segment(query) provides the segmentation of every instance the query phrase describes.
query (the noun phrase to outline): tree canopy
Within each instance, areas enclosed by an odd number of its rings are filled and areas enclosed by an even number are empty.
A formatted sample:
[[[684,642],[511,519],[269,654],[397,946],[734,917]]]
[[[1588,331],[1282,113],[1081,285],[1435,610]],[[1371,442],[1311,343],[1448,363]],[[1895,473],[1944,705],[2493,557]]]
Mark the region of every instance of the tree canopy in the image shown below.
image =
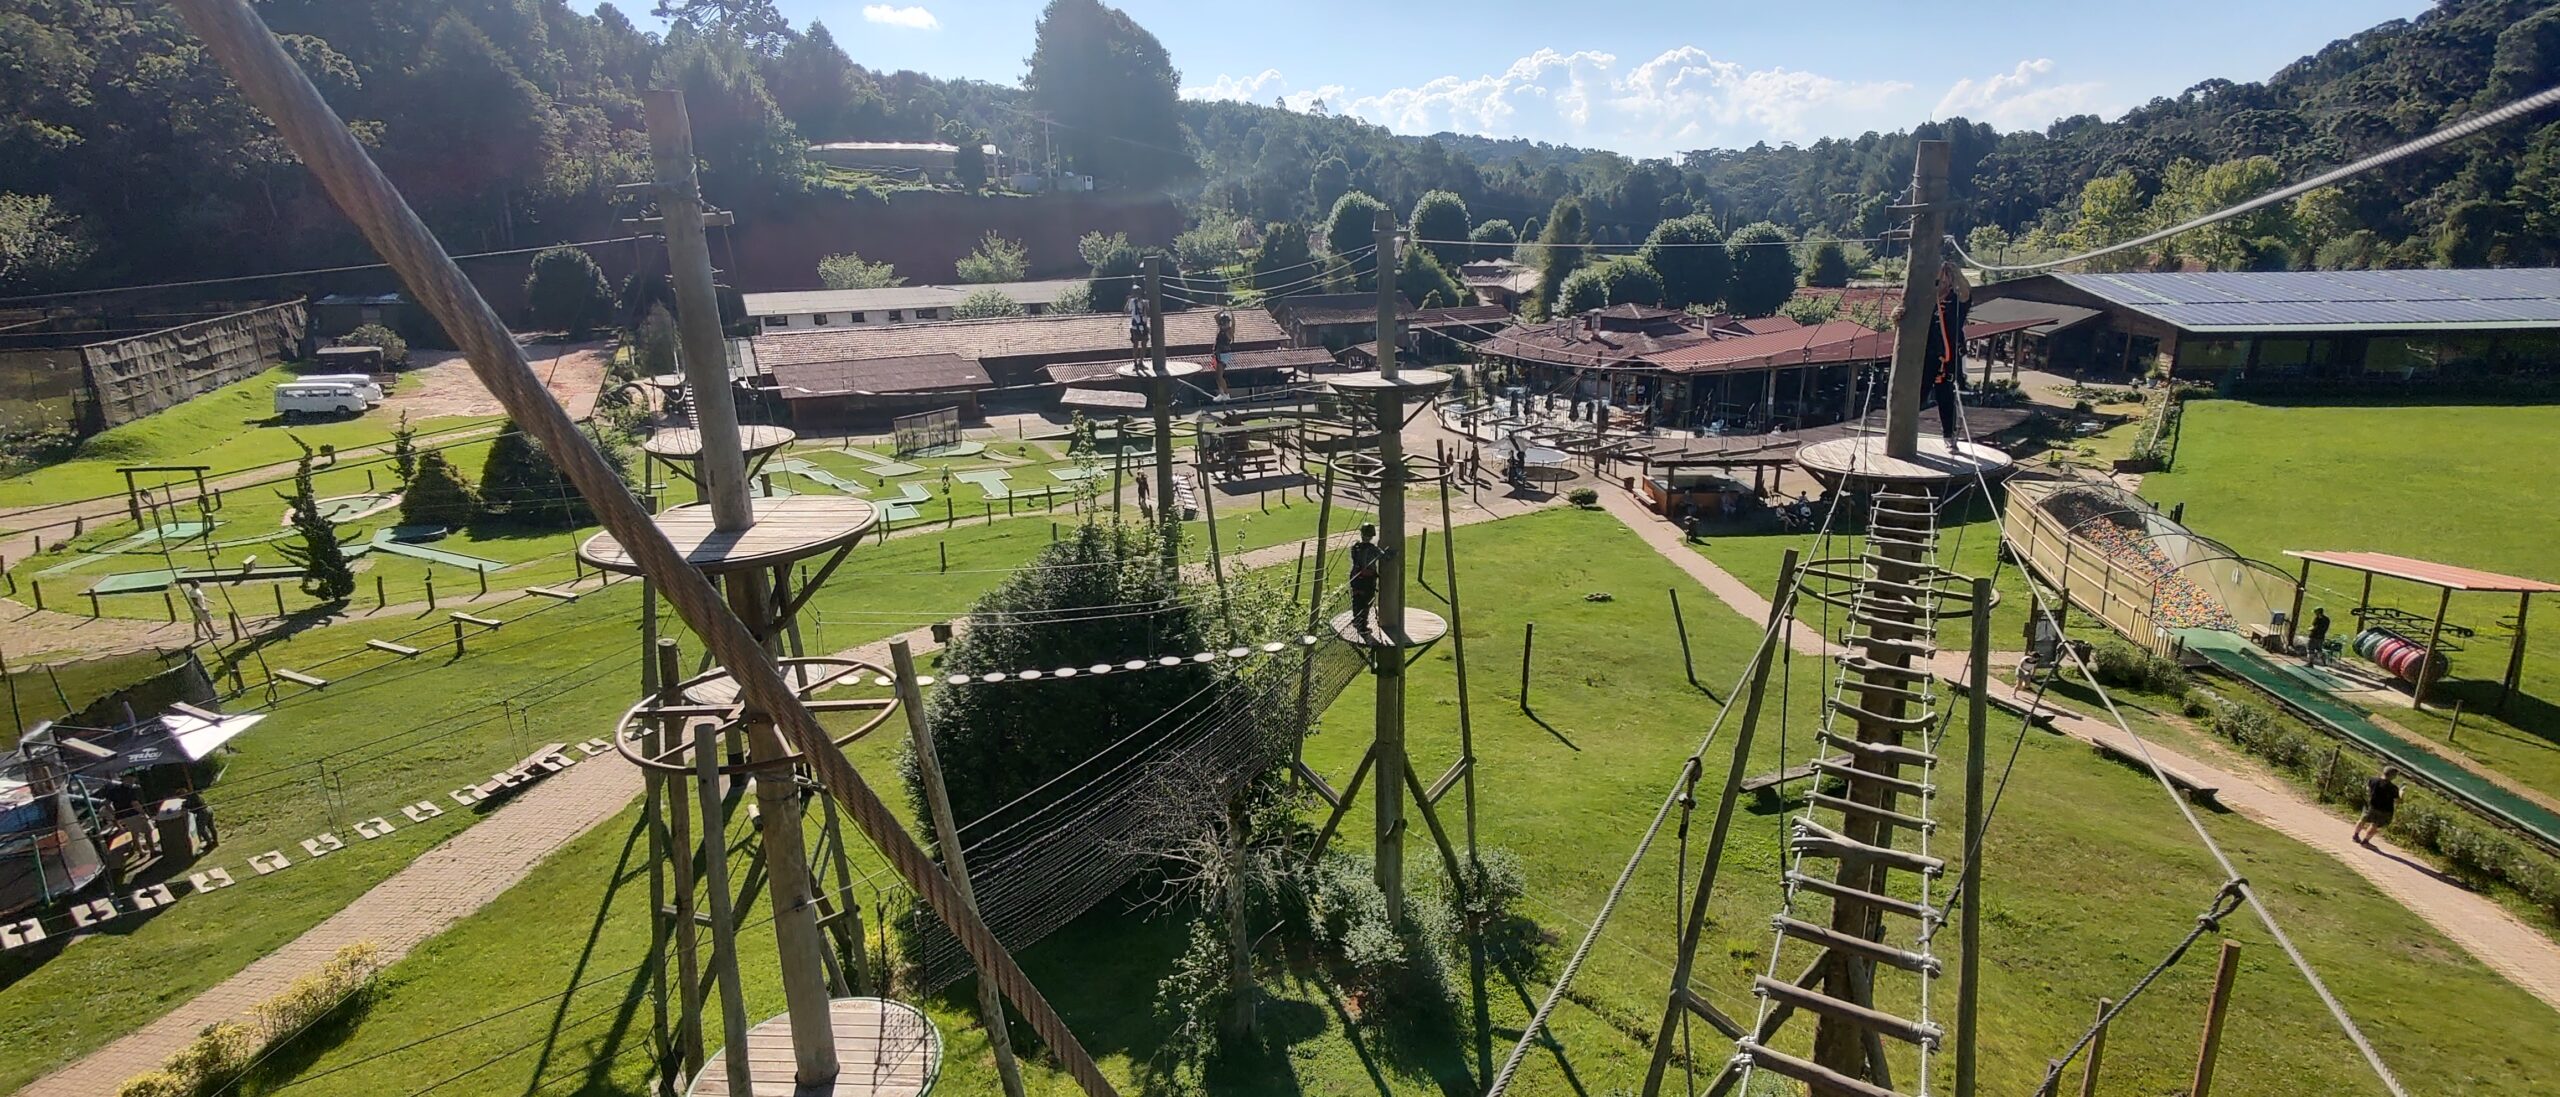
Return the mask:
[[[535,255],[525,286],[528,314],[537,327],[563,329],[574,339],[585,339],[595,325],[610,320],[614,294],[597,264],[584,250],[568,247],[555,247]]]
[[[1680,309],[1692,304],[1711,305],[1723,298],[1732,264],[1721,233],[1711,217],[1704,215],[1689,215],[1660,222],[1647,237],[1639,256],[1662,277],[1664,305]]]
[[[1020,242],[1008,239],[992,230],[985,234],[976,250],[958,260],[955,265],[958,278],[965,283],[1015,282],[1023,279],[1028,269],[1028,251]]]
[[[1388,209],[1382,202],[1362,192],[1352,191],[1341,196],[1334,204],[1326,221],[1325,238],[1327,254],[1345,267],[1356,289],[1375,288],[1377,257],[1372,249],[1376,242],[1376,215]]]
[[[1024,85],[1034,106],[1054,121],[1057,152],[1067,167],[1113,184],[1152,187],[1189,177],[1197,168],[1186,149],[1177,107],[1178,76],[1162,43],[1123,12],[1094,0],[1051,0],[1038,20]]]
[[[1741,229],[1730,238],[1732,274],[1724,300],[1733,311],[1747,317],[1771,316],[1791,296],[1798,283],[1798,269],[1792,241],[1783,229],[1764,221]]]
[[[1446,190],[1434,190],[1423,195],[1415,204],[1409,222],[1409,229],[1415,239],[1445,268],[1453,268],[1467,261],[1472,250],[1465,241],[1470,239],[1471,227],[1468,209],[1460,196]]]
[[[863,260],[858,254],[849,252],[822,257],[818,265],[820,281],[829,289],[874,289],[905,285],[905,278],[895,275],[893,266],[885,262],[874,263]]]
[[[1511,258],[1520,237],[1512,222],[1497,218],[1476,225],[1468,237],[1477,244],[1469,258],[1474,261],[1485,261]]]

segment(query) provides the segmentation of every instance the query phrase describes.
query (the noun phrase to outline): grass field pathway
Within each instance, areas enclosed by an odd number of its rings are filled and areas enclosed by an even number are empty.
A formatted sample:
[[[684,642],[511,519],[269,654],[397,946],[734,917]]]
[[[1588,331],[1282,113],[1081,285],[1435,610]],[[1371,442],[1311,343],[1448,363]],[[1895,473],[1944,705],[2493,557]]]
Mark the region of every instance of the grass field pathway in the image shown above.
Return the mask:
[[[2560,943],[2492,900],[2466,888],[2407,851],[2382,840],[2370,849],[2349,841],[2351,825],[2256,766],[2222,766],[2148,742],[2149,753],[2161,765],[2219,788],[2219,803],[2240,815],[2342,862],[2496,972],[2560,1011]],[[1602,491],[1603,506],[1664,557],[1697,580],[1733,610],[1754,621],[1766,620],[1770,601],[1685,544],[1680,533],[1622,491]],[[2138,750],[2132,738],[2114,724],[2062,709],[2054,712],[2053,729],[2075,739],[2132,754]],[[1824,658],[1832,652],[1826,638],[1792,622],[1786,639],[1798,652]],[[1932,668],[1943,681],[1962,681],[1965,655],[1943,651],[1932,660]],[[2022,708],[2032,705],[2033,697],[1994,677],[1994,694]]]
[[[113,1092],[126,1078],[161,1064],[210,1023],[248,1018],[255,1006],[326,963],[340,948],[358,941],[373,941],[388,965],[519,882],[555,850],[619,813],[644,788],[640,771],[612,756],[597,756],[539,784],[419,858],[289,944],[153,1021],[21,1090],[22,1097],[82,1097]],[[1452,522],[1461,526],[1526,512],[1552,503],[1551,497],[1488,496],[1483,503],[1453,506]],[[1304,540],[1247,550],[1236,558],[1243,568],[1275,567],[1294,561]],[[837,654],[887,665],[890,640],[881,640]],[[1327,547],[1345,545],[1357,536],[1358,512],[1344,512],[1344,527],[1328,533]],[[929,627],[901,634],[919,656],[937,649]],[[1416,529],[1424,528],[1424,506],[1413,506]],[[77,616],[78,627],[109,624]],[[394,605],[389,611],[423,608]]]
[[[287,945],[148,1024],[19,1091],[22,1097],[93,1097],[114,1092],[126,1078],[158,1066],[210,1023],[249,1018],[257,1004],[283,992],[297,979],[324,966],[340,948],[361,941],[373,942],[388,965],[515,885],[557,849],[621,812],[645,787],[639,769],[611,755],[599,755],[547,779],[423,855]],[[882,640],[843,654],[886,664],[889,641]],[[902,634],[920,653],[935,648],[929,628]]]

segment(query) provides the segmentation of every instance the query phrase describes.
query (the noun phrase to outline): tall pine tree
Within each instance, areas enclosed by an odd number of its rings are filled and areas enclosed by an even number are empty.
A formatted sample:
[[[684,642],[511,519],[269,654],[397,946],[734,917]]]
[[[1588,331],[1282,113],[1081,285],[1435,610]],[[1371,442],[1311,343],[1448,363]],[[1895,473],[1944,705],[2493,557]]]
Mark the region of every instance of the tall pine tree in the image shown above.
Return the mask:
[[[325,514],[314,487],[314,450],[296,436],[294,440],[303,452],[297,461],[293,493],[279,496],[290,504],[292,527],[300,538],[300,544],[284,543],[280,549],[287,560],[305,570],[300,585],[304,593],[327,603],[342,602],[354,593],[356,582],[351,565],[337,538],[335,524]]]

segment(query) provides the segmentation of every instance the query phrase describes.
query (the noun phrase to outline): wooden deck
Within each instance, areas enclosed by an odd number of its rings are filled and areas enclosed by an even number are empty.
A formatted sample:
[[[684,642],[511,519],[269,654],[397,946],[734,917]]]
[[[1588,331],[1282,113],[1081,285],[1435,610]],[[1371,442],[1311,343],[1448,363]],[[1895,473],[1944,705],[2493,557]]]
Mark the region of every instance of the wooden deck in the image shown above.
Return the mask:
[[[1372,622],[1364,622],[1367,627],[1356,626],[1351,613],[1347,611],[1332,616],[1328,626],[1337,637],[1356,646],[1376,648],[1391,648],[1399,645]],[[1422,647],[1446,636],[1449,627],[1444,619],[1427,611],[1408,606],[1404,612],[1404,647]]]
[[[786,564],[828,552],[858,540],[875,525],[879,513],[872,503],[842,496],[813,494],[753,499],[754,524],[742,531],[716,531],[710,507],[700,503],[671,508],[655,517],[656,524],[691,565],[708,573],[718,574]],[[600,569],[631,575],[639,570],[627,552],[609,533],[599,532],[579,547],[580,558]]]
[[[1975,478],[2000,479],[2011,471],[2013,462],[2003,451],[1976,443],[1950,443],[1925,432],[1912,459],[1886,457],[1881,435],[1861,435],[1808,444],[1796,452],[1796,462],[1825,484],[1838,484],[1844,479],[1872,486],[1929,486],[1971,483]]]
[[[832,1082],[803,1086],[794,1083],[796,1062],[787,1015],[774,1017],[749,1029],[746,1041],[753,1097],[921,1097],[935,1088],[943,1055],[939,1034],[921,1013],[905,1003],[871,998],[834,999],[830,1010],[840,1070]],[[690,1097],[732,1097],[736,1092],[730,1086],[725,1065],[729,1048],[712,1054],[687,1091]]]
[[[684,427],[657,430],[641,443],[641,449],[653,457],[673,461],[692,461],[699,457],[704,446],[699,429]],[[796,440],[796,433],[786,428],[766,425],[744,425],[739,428],[742,453],[750,458],[778,450]]]

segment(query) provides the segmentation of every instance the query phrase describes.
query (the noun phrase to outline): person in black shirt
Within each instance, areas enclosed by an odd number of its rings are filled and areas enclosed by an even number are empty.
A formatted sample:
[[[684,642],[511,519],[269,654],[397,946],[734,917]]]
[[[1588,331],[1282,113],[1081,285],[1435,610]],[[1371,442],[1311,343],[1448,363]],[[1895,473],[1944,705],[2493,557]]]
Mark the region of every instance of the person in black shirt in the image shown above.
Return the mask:
[[[2325,662],[2327,638],[2331,627],[2330,619],[2324,607],[2315,609],[2315,614],[2310,624],[2308,635],[2308,643],[2305,655],[2307,664],[2319,665]]]
[[[2366,782],[2367,804],[2352,839],[2359,844],[2370,846],[2372,837],[2388,826],[2393,817],[2401,790],[2396,781],[2398,775],[2396,767],[2386,767],[2382,773]]]
[[[1360,531],[1360,539],[1350,549],[1351,572],[1349,582],[1352,601],[1353,626],[1364,632],[1368,631],[1372,605],[1376,594],[1383,552],[1375,542],[1376,526],[1364,523]]]
[[[190,789],[183,796],[182,803],[193,818],[195,826],[202,836],[204,849],[210,850],[219,844],[219,836],[212,811],[198,791]]]
[[[1944,262],[1937,276],[1937,303],[1931,316],[1924,358],[1937,404],[1943,437],[1951,446],[1958,438],[1957,392],[1963,387],[1963,361],[1964,336],[1971,287],[1954,262]]]
[[[128,777],[120,777],[105,784],[100,793],[100,798],[109,808],[115,824],[133,837],[137,849],[148,851],[154,849],[153,834],[149,819],[143,809],[144,795],[139,785]]]

